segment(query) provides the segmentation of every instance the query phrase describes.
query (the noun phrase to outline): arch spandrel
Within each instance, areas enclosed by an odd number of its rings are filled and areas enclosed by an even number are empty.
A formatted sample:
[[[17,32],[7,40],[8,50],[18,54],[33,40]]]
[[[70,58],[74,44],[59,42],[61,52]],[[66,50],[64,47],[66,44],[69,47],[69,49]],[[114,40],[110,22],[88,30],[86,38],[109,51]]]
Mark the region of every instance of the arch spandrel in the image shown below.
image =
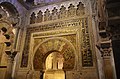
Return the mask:
[[[38,71],[43,69],[43,68],[42,64],[44,55],[39,51],[41,50],[37,50],[34,57],[33,64],[35,70],[39,70]]]

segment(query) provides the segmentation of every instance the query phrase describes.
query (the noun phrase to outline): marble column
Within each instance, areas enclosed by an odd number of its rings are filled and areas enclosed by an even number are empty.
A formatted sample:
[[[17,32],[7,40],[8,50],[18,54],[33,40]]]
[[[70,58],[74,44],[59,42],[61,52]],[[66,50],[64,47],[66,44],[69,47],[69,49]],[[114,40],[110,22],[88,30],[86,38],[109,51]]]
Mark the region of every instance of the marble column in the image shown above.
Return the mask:
[[[115,79],[114,76],[114,71],[111,59],[111,52],[112,54],[111,50],[112,52],[111,48],[107,48],[103,49],[103,65],[104,69],[105,79]]]
[[[53,70],[57,70],[57,53],[55,51],[53,54]]]
[[[13,63],[13,58],[12,58],[8,56],[8,62],[6,75],[5,79],[12,79],[12,75]]]

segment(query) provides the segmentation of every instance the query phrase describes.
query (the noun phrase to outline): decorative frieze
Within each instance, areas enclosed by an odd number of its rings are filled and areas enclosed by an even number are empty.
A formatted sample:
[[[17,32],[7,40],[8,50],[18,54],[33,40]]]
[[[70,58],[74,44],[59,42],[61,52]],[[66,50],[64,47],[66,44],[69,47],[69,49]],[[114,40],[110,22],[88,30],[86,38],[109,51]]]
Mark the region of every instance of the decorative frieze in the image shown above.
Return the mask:
[[[51,15],[49,9],[45,9],[47,10],[44,12],[44,21],[48,21],[51,20]]]
[[[70,30],[72,29],[70,29],[66,29],[68,30],[61,30],[49,33],[49,32],[44,33],[34,34],[33,37],[38,37],[47,36],[54,35],[67,34],[68,33],[69,35],[69,33],[73,34],[78,30],[74,29]]]
[[[88,23],[87,19],[84,19],[84,21],[82,27],[82,43],[81,47],[82,59],[82,66],[85,67],[89,67],[93,66],[92,52],[92,51],[90,43],[90,38],[88,29],[88,25],[87,21]]]
[[[81,16],[85,14],[85,9],[84,5],[80,2],[79,3],[77,6],[77,10],[76,14],[77,16]]]
[[[35,23],[36,19],[36,17],[34,11],[31,15],[30,20],[30,24],[31,24]]]
[[[74,5],[73,4],[70,4],[69,8],[68,6],[68,17],[72,17],[76,15],[76,10]]]
[[[52,11],[52,17],[51,15],[52,20],[57,20],[59,16],[57,15],[59,15],[57,10],[55,6],[54,9]]]
[[[43,21],[43,15],[41,9],[37,14],[36,24],[37,23],[39,23]]]
[[[47,21],[54,20],[62,19],[72,17],[78,16],[82,16],[85,15],[85,9],[84,5],[80,2],[79,3],[77,6],[77,8],[74,8],[76,7],[72,4],[70,4],[70,7],[69,5],[68,10],[65,9],[67,8],[63,6],[65,5],[62,5],[58,13],[58,9],[55,7],[53,9],[51,14],[50,12],[49,8],[48,10],[47,8],[45,12],[40,12],[42,11],[40,10],[36,15],[35,12],[32,13],[30,19],[30,24],[39,23]],[[44,15],[42,14],[44,13]],[[36,16],[37,14],[37,18]]]
[[[61,6],[59,14],[59,19],[63,19],[67,17],[67,12],[66,7],[62,6]]]
[[[63,28],[72,27],[76,27],[81,26],[82,22],[85,22],[82,20],[87,17],[85,17],[83,18],[79,18],[73,19],[62,21],[56,22],[49,24],[42,25],[35,27],[28,27],[28,31],[32,32],[39,31],[43,31],[52,30],[56,28],[56,29],[59,28]],[[27,31],[27,33],[28,33],[28,32]]]

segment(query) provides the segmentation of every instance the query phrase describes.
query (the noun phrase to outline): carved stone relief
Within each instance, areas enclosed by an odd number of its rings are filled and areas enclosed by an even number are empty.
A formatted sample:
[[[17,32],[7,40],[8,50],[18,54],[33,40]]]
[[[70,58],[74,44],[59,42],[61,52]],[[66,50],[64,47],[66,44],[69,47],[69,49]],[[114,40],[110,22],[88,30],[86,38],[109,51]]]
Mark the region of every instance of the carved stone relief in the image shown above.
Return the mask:
[[[54,7],[51,14],[49,9],[45,9],[47,10],[45,11],[43,16],[43,12],[41,12],[41,10],[38,12],[37,17],[34,15],[36,15],[35,12],[32,13],[30,19],[30,24],[39,23],[45,21],[56,20],[60,19],[64,19],[77,16],[81,16],[85,15],[85,9],[84,5],[80,2],[79,3],[77,6],[77,8],[74,8],[76,7],[72,4],[70,4],[70,7],[69,5],[68,10],[66,10],[66,6],[65,8],[63,4],[59,10],[59,13],[57,8],[56,10],[56,7]],[[35,22],[36,18],[38,20]]]
[[[23,54],[22,58],[21,67],[27,67],[28,63],[29,46],[30,41],[31,33],[39,32],[43,32],[45,33],[34,34],[33,37],[48,36],[52,35],[52,36],[54,35],[68,33],[73,33],[71,32],[75,33],[76,30],[74,29],[70,30],[70,29],[59,31],[61,30],[54,32],[45,32],[43,31],[48,31],[57,29],[68,28],[72,28],[72,27],[76,28],[80,27],[78,28],[82,28],[81,31],[82,38],[80,39],[82,39],[81,48],[82,48],[80,52],[82,53],[82,61],[83,67],[89,67],[93,66],[92,53],[92,51],[90,43],[89,33],[88,29],[88,25],[87,21],[88,22],[87,18],[77,18],[79,19],[74,19],[62,21],[60,22],[56,22],[49,24],[45,25],[41,25],[37,27],[28,27],[27,30],[26,38],[24,48]],[[57,42],[61,42],[59,41],[54,41],[50,42],[47,42],[43,44],[45,45],[41,45],[41,48],[39,48],[45,52],[53,50],[55,50],[59,49],[59,46],[62,46],[59,44],[62,44],[62,42],[60,43]],[[67,35],[69,36],[62,35],[64,36],[59,36],[65,38],[71,42],[75,48],[76,50],[76,35]],[[64,64],[64,68],[67,68],[68,66],[69,69],[74,67],[70,65],[69,62],[69,61],[74,62],[76,61],[69,60],[68,62],[66,60],[66,62],[67,64]],[[41,39],[35,39],[35,44],[34,49],[35,47],[36,45],[37,47],[38,42],[40,42],[44,40],[45,38]],[[69,54],[68,58],[64,58],[68,60],[69,59],[75,58],[74,57],[74,55],[70,54]],[[63,51],[65,52],[69,52],[69,53],[71,52],[72,54],[73,51],[69,49],[69,47],[67,48],[70,50]],[[67,57],[67,53],[65,53],[64,56]],[[53,47],[56,46],[55,44],[57,44],[57,46],[57,47]],[[37,66],[40,68],[42,67]],[[47,50],[45,49],[46,47],[47,49]],[[44,54],[45,53],[41,54],[44,55]]]
[[[51,50],[51,54],[53,50],[54,53],[54,51],[58,51],[59,52],[58,54],[57,52],[58,56],[60,52],[61,56],[62,54],[64,59],[63,68],[65,70],[70,70],[74,68],[75,64],[75,52],[71,46],[67,43],[61,39],[61,36],[63,38],[61,35],[60,39],[59,37],[57,37],[58,39],[53,39],[55,38],[51,39],[48,39],[50,40],[46,41],[40,45],[38,49],[37,48],[37,52],[35,52],[34,60],[33,61],[34,69],[37,70],[42,70],[44,68],[43,65],[46,60],[46,58],[49,54]],[[67,35],[67,37],[65,34],[64,39],[66,37],[67,38],[68,36],[71,37],[75,37],[75,35]],[[67,39],[69,42],[70,42],[70,39]],[[45,38],[45,40],[47,39],[49,38]],[[38,39],[41,40],[41,39],[42,38]],[[76,41],[75,42],[76,44]]]
[[[82,56],[82,63],[83,67],[86,67],[93,66],[92,52],[91,45],[90,44],[90,40],[88,28],[88,23],[86,22],[88,22],[86,18],[85,21],[83,25],[82,26],[82,47],[81,45],[82,49],[82,52],[81,50]]]
[[[77,16],[81,16],[85,14],[85,9],[84,5],[80,2],[79,3],[77,6],[78,7],[77,10],[76,14],[77,12]]]
[[[47,10],[44,12],[44,21],[48,21],[51,20],[51,15],[49,9],[45,9]]]
[[[36,22],[39,23],[43,21],[43,17],[41,9],[37,14]]]
[[[66,18],[67,16],[67,12],[66,7],[62,6],[61,6],[59,14],[59,18],[62,19]]]
[[[57,20],[58,18],[58,13],[56,7],[54,7],[54,9],[52,11],[52,20]]]
[[[76,9],[73,7],[76,7],[72,4],[70,4],[70,6],[68,8],[68,17],[72,17],[76,15]]]
[[[34,24],[36,20],[36,17],[34,11],[31,15],[30,20],[30,24]]]
[[[36,51],[33,62],[34,66],[34,69],[39,71],[42,70],[43,70],[43,64],[42,66],[43,62],[43,58],[44,56],[42,52],[43,52],[43,51],[39,49],[38,51],[37,49],[37,53]],[[40,48],[41,48],[41,47],[40,46]]]

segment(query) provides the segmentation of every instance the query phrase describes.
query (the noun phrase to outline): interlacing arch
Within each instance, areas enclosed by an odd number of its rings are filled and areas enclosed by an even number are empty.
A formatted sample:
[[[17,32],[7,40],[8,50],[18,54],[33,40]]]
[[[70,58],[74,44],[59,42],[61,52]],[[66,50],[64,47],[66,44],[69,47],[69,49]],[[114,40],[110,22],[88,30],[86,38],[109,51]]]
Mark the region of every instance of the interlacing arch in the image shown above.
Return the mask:
[[[5,54],[5,51],[7,55],[9,53],[6,51],[10,51],[15,49],[14,46],[15,48],[14,44],[15,46],[14,42],[15,42],[16,31],[16,27],[19,22],[18,23],[19,19],[18,21],[19,14],[15,7],[11,3],[7,2],[4,2],[0,3],[0,46],[1,44],[0,48],[1,46],[0,53],[0,65],[7,65],[7,62],[6,64],[2,64],[1,61],[5,60],[3,59],[6,58],[3,54]],[[8,60],[4,61],[5,62]]]

